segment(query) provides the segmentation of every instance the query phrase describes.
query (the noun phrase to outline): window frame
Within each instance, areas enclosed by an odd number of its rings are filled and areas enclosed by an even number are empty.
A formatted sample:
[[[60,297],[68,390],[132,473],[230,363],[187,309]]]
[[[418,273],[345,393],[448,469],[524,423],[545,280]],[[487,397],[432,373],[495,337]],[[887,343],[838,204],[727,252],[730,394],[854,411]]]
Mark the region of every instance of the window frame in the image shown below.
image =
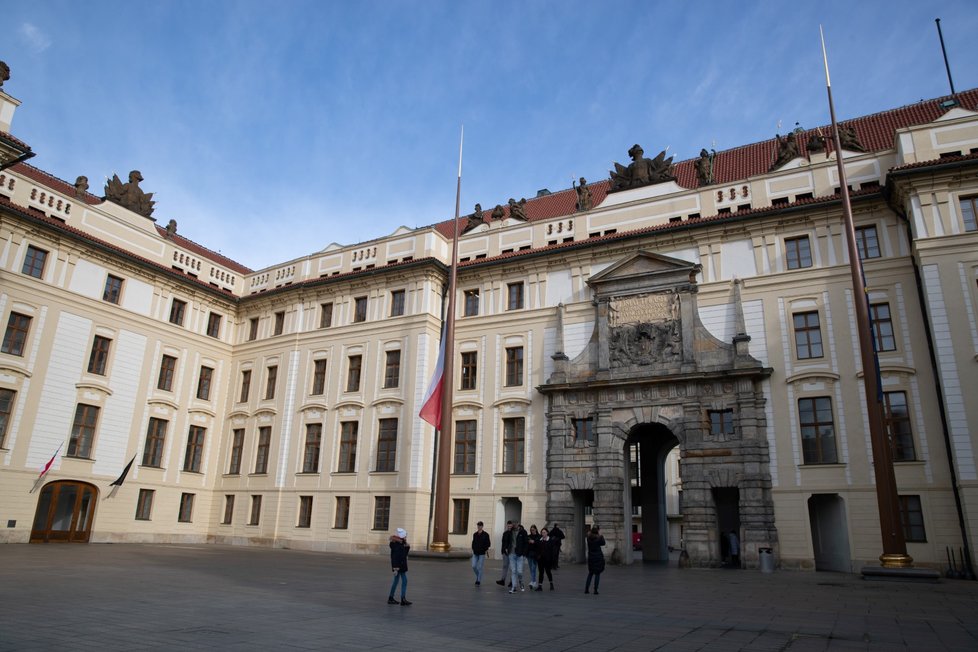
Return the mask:
[[[225,500],[224,511],[221,523],[223,525],[228,525],[232,524],[235,499],[235,494],[225,494]]]
[[[571,426],[572,434],[575,444],[582,445],[596,445],[596,434],[594,428],[595,423],[593,415],[584,417],[571,417]],[[581,433],[583,429],[583,437]]]
[[[787,270],[807,269],[813,267],[813,258],[811,242],[809,235],[802,235],[784,239],[785,257],[785,265]]]
[[[470,510],[470,499],[464,498],[453,498],[453,517],[452,530],[449,534],[463,535],[467,535]]]
[[[155,495],[155,489],[140,488],[138,493],[135,517],[135,520],[151,521],[152,507]]]
[[[478,316],[479,312],[480,292],[479,288],[471,288],[463,291],[463,316],[466,317]]]
[[[161,358],[160,368],[157,385],[157,389],[163,391],[172,392],[173,382],[176,373],[177,357],[163,354]]]
[[[143,456],[141,466],[156,468],[162,468],[162,464],[165,447],[166,437],[169,421],[155,417],[150,417],[147,425],[147,429],[144,444]]]
[[[181,493],[181,497],[178,514],[178,522],[185,523],[191,523],[192,521],[193,510],[195,494],[191,493]]]
[[[186,316],[187,302],[183,300],[174,297],[171,300],[171,307],[168,320],[170,323],[183,327]]]
[[[218,313],[211,311],[208,316],[208,321],[205,333],[208,336],[217,339],[220,337],[220,330],[222,319],[222,315]]]
[[[391,302],[390,317],[397,317],[405,315],[406,295],[406,291],[402,289],[391,291]]]
[[[887,438],[892,444],[891,450],[892,461],[897,462],[917,461],[916,450],[909,403],[906,391],[901,390],[883,391],[883,424]],[[902,408],[903,414],[897,414],[893,408]]]
[[[320,315],[319,328],[322,329],[331,327],[332,323],[333,309],[333,302],[328,302],[320,304]]]
[[[33,320],[32,316],[11,311],[8,316],[7,324],[0,350],[2,353],[23,358],[30,332],[30,328]]]
[[[239,403],[244,403],[248,402],[250,394],[250,388],[252,376],[252,369],[246,369],[241,371],[241,386],[239,396]]]
[[[794,339],[794,350],[795,356],[798,360],[819,359],[824,357],[824,346],[821,333],[820,320],[820,315],[818,310],[791,313]],[[810,317],[814,317],[814,326],[811,321]],[[799,318],[805,322],[799,325]],[[812,334],[817,334],[817,338],[813,338]],[[816,346],[819,352],[815,353]]]
[[[232,436],[231,447],[229,453],[229,460],[228,475],[240,475],[244,449],[245,435],[245,428],[237,428],[232,430]]]
[[[281,335],[284,333],[285,321],[285,311],[278,311],[274,313],[274,319],[273,336]]]
[[[525,308],[525,281],[517,281],[519,282],[507,283],[507,311],[520,310]]]
[[[299,495],[299,506],[297,523],[296,528],[306,529],[311,528],[311,523],[313,508],[313,496],[309,495]]]
[[[735,434],[734,411],[731,407],[723,409],[715,409],[707,410],[707,421],[709,425],[709,432],[712,438],[729,438]]]
[[[459,390],[473,390],[477,389],[478,370],[478,351],[464,351],[460,353],[461,363],[460,361],[461,371],[459,385]]]
[[[860,260],[868,260],[882,257],[877,226],[875,225],[866,225],[864,226],[855,227],[856,244],[858,253]]]
[[[310,392],[310,396],[320,396],[324,395],[328,368],[328,358],[321,358],[313,361],[313,371],[312,386]]]
[[[348,356],[348,370],[346,388],[345,392],[356,392],[360,391],[362,376],[362,364],[363,358],[362,354],[353,354]]]
[[[6,438],[13,410],[17,392],[15,390],[7,388],[0,388],[0,450],[6,450]]]
[[[99,406],[83,403],[77,403],[67,450],[65,456],[80,459],[92,459],[92,454],[96,437],[100,410]]]
[[[525,474],[526,439],[525,434],[525,418],[521,417],[503,418],[503,474]]]
[[[302,473],[311,474],[318,474],[320,471],[320,464],[322,445],[322,437],[323,427],[321,423],[307,423],[306,428],[303,451],[303,462]]]
[[[377,531],[387,531],[390,526],[391,496],[375,496],[374,512],[373,525],[372,530]]]
[[[354,297],[354,308],[353,323],[361,323],[367,320],[368,296]]]
[[[383,389],[391,389],[399,387],[401,351],[399,349],[395,350],[390,350],[385,352],[385,368]]]
[[[274,365],[268,365],[266,368],[266,386],[263,400],[274,400],[276,391],[278,364]]]
[[[799,425],[799,433],[802,445],[802,461],[804,465],[839,464],[838,445],[835,429],[834,414],[834,408],[831,397],[827,396],[800,397],[797,402]],[[822,444],[831,440],[831,447],[830,451]],[[814,436],[806,436],[806,430],[812,432]],[[805,414],[811,414],[811,420],[806,420]],[[828,412],[829,420],[823,420],[826,412]],[[803,410],[803,402],[810,407]],[[822,430],[827,428],[831,430],[827,434]],[[814,442],[814,447],[810,444],[805,442]]]
[[[49,251],[33,245],[28,245],[22,265],[21,272],[26,275],[43,280],[43,276],[46,265],[46,259],[50,252]]]
[[[340,424],[340,443],[338,456],[337,473],[356,473],[356,466],[358,430],[359,421],[342,421]]]
[[[103,290],[102,300],[112,304],[119,305],[121,300],[121,294],[124,283],[124,279],[120,277],[111,274],[107,274]]]
[[[249,520],[247,525],[252,526],[260,526],[260,521],[262,505],[262,494],[254,494],[250,496],[252,497],[251,507],[249,515]]]
[[[510,387],[522,386],[524,383],[524,346],[505,347],[505,386]]]
[[[471,419],[469,420],[456,420],[455,425],[454,458],[453,475],[476,475],[477,435],[477,420]]]
[[[903,529],[904,538],[907,543],[927,543],[925,523],[923,515],[922,504],[919,495],[898,495],[899,508],[901,525]],[[911,518],[916,515],[920,518]]]
[[[253,341],[257,340],[258,335],[259,323],[259,318],[255,317],[249,319],[249,332],[247,341]]]
[[[378,439],[375,463],[375,472],[396,472],[396,462],[398,431],[398,418],[382,418],[378,420]]]
[[[206,434],[206,428],[192,424],[189,428],[185,450],[184,462],[182,472],[201,473],[200,469],[203,461],[203,451]]]
[[[335,496],[335,508],[333,529],[348,530],[351,510],[351,496]]]
[[[106,375],[112,339],[101,335],[95,335],[93,338],[87,370],[88,373],[102,376]]]
[[[887,352],[897,350],[897,345],[890,306],[888,302],[878,302],[870,305],[870,319],[872,326],[873,340],[876,352]],[[885,315],[881,314],[885,309]]]
[[[210,401],[210,396],[211,388],[213,380],[214,368],[202,365],[199,371],[196,395],[197,400]]]
[[[965,232],[971,232],[978,231],[978,195],[968,195],[959,197],[959,206],[961,210],[963,228]]]
[[[253,475],[267,475],[270,454],[271,442],[271,426],[259,426],[257,435],[256,444],[255,463]]]

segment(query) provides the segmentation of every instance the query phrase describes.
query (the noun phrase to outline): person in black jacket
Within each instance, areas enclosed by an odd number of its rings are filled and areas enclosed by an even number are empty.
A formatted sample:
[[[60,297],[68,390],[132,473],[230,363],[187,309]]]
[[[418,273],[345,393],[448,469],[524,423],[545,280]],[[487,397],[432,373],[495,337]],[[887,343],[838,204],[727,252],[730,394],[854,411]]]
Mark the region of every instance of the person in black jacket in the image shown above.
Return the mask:
[[[565,537],[565,535],[559,527],[558,523],[554,522],[552,527],[549,531],[550,538],[554,540],[555,554],[554,553],[552,568],[555,570],[559,568],[559,559],[562,542]]]
[[[523,564],[528,550],[529,544],[528,534],[521,524],[515,523],[513,531],[513,542],[512,549],[510,553],[510,564],[511,582],[510,593],[514,593],[518,587],[520,591],[525,591],[523,580]]]
[[[506,586],[506,581],[509,574],[510,553],[512,548],[513,523],[510,519],[506,524],[506,528],[502,535],[501,542],[501,551],[503,564],[502,567],[502,574],[501,579],[496,582],[499,586]]]
[[[588,557],[587,555],[588,574],[586,582],[585,593],[590,593],[590,588],[592,576],[594,580],[594,594],[599,595],[598,591],[600,576],[605,568],[605,560],[601,547],[606,545],[604,537],[600,534],[598,526],[594,525],[591,529],[587,537]]]
[[[472,557],[471,562],[473,571],[475,575],[475,586],[480,586],[481,582],[486,554],[491,545],[490,536],[483,528],[484,523],[480,520],[477,524],[477,531],[473,534],[472,547]]]
[[[407,533],[403,528],[398,528],[395,535],[390,536],[391,564],[394,575],[387,604],[399,604],[394,596],[399,582],[401,583],[400,605],[405,606],[413,604],[406,599],[407,576],[408,566],[407,560],[410,547],[406,541]]]
[[[531,525],[528,535],[528,549],[526,557],[526,562],[529,567],[528,571],[530,580],[530,591],[536,590],[536,582],[538,563],[540,556],[540,547],[541,535],[538,531],[536,525]]]
[[[550,583],[550,591],[554,590],[553,576],[551,572],[554,558],[556,553],[555,540],[549,537],[548,529],[544,528],[540,532],[541,536],[537,545],[539,545],[539,576],[537,584],[536,591],[542,591],[542,584],[545,573]]]

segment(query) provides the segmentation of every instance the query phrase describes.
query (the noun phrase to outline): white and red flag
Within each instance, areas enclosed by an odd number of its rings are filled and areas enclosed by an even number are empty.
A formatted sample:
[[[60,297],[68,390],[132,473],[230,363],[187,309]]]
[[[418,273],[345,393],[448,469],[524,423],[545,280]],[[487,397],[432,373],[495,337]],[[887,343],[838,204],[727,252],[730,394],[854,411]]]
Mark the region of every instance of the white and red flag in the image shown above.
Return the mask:
[[[443,381],[444,375],[444,362],[446,338],[442,336],[437,364],[422,403],[422,407],[419,414],[420,418],[434,426],[437,430],[441,430],[441,422],[442,402],[444,385]]]
[[[63,445],[63,442],[61,443],[56,451],[52,456],[48,462],[43,466],[38,477],[29,493],[33,493],[33,492],[37,487],[51,467],[61,449]]]

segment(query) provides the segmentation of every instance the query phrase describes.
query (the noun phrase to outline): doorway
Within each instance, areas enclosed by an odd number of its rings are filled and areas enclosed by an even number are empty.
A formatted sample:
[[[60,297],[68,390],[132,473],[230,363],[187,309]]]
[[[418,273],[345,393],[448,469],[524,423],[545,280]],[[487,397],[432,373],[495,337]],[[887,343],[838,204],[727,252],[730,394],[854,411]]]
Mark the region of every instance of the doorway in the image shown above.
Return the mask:
[[[498,530],[495,534],[496,540],[501,541],[508,521],[515,523],[521,522],[522,516],[522,501],[517,497],[504,497],[499,502],[496,509],[496,521]],[[496,550],[495,554],[502,558],[501,547]]]
[[[813,494],[808,500],[808,506],[816,571],[826,571],[851,572],[851,564],[846,513],[844,500],[837,494]]]
[[[739,557],[740,525],[739,502],[739,489],[731,487],[719,487],[712,490],[716,510],[717,524],[717,539],[720,544],[720,558],[724,567],[740,567]],[[736,558],[731,549],[730,533],[735,533],[738,542]]]
[[[42,487],[39,497],[29,542],[72,542],[87,543],[90,537],[98,491],[94,485],[76,481],[65,480],[52,482]]]
[[[664,563],[669,562],[671,543],[670,529],[679,531],[669,524],[678,525],[680,518],[680,485],[678,457],[672,456],[676,468],[667,468],[667,460],[671,459],[670,454],[679,444],[678,440],[665,425],[644,423],[633,427],[625,444],[626,483],[629,488],[625,506],[628,528],[632,533],[631,557],[647,562]]]

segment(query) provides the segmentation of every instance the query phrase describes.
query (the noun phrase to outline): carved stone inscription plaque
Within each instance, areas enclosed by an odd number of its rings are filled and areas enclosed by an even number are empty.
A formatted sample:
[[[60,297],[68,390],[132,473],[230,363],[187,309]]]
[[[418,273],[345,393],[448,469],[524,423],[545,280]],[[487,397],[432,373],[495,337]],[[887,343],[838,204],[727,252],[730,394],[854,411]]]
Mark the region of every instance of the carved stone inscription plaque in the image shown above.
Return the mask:
[[[671,362],[681,359],[682,351],[678,296],[670,294],[655,294],[610,300],[608,321],[610,329],[609,351],[611,366],[615,368],[652,365],[664,362]]]
[[[655,294],[635,297],[618,298],[610,300],[608,321],[610,327],[615,328],[626,324],[653,323],[678,318],[678,296],[670,294]]]

